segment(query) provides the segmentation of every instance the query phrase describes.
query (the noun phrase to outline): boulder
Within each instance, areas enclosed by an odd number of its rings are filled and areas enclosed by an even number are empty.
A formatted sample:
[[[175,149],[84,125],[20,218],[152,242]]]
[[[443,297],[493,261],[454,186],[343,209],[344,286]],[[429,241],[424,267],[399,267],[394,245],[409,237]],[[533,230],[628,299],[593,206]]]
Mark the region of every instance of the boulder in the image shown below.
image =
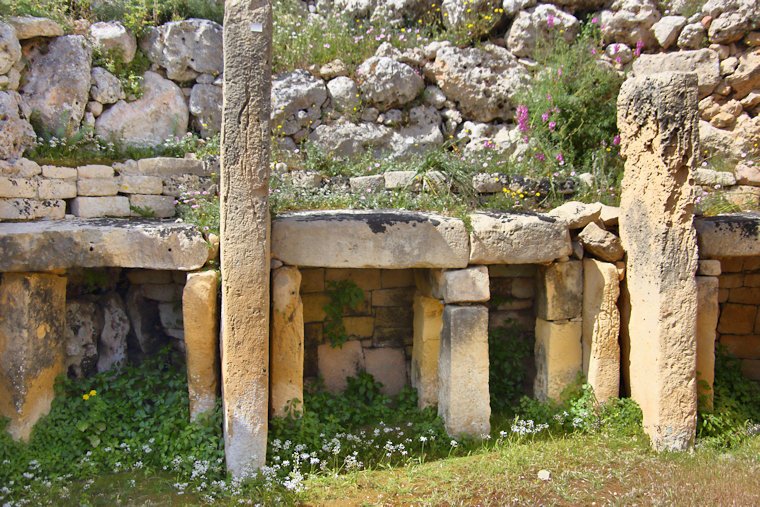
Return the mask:
[[[8,18],[8,23],[15,28],[17,39],[24,40],[39,37],[58,37],[64,34],[63,28],[56,22],[50,19],[41,17],[21,16]]]
[[[730,131],[717,128],[710,124],[710,122],[699,120],[699,140],[701,149],[710,153],[718,153],[730,160],[740,160],[742,151],[741,146],[737,144],[737,140],[735,134]]]
[[[97,346],[103,326],[103,318],[102,311],[97,304],[87,301],[73,300],[66,302],[66,318],[65,339],[67,371],[72,377],[81,378],[97,372],[98,351]]]
[[[205,138],[213,136],[221,131],[222,115],[222,104],[223,96],[221,87],[209,84],[195,84],[192,89],[189,102],[189,110],[193,117],[193,123],[196,129],[200,132],[201,136]]]
[[[507,46],[514,55],[522,57],[532,57],[537,47],[545,47],[552,42],[553,37],[561,37],[568,43],[572,42],[578,34],[580,27],[579,21],[572,15],[557,8],[550,4],[541,4],[534,8],[518,13],[507,35]]]
[[[321,107],[327,99],[327,90],[323,81],[300,69],[274,76],[272,81],[271,102],[271,115],[273,131],[277,134],[291,135],[310,123],[319,120],[321,116]]]
[[[738,65],[735,71],[725,79],[727,83],[734,91],[734,99],[742,99],[754,91],[760,90],[760,48],[755,49],[747,52],[739,57]]]
[[[738,41],[743,38],[750,26],[750,20],[742,12],[724,12],[711,22],[708,31],[708,35],[710,42],[720,44],[729,44]]]
[[[527,73],[510,52],[503,48],[490,44],[485,44],[480,48],[461,48],[450,46],[441,47],[436,54],[434,62],[425,68],[425,75],[439,86],[448,99],[456,102],[460,111],[466,118],[481,122],[490,122],[497,119],[511,119],[513,115],[512,99],[527,82]]]
[[[677,40],[677,46],[681,49],[686,49],[695,50],[703,47],[706,39],[706,30],[700,21],[696,23],[690,23],[684,26]]]
[[[305,212],[281,215],[272,222],[272,257],[291,265],[345,268],[372,268],[400,269],[416,267],[465,267],[468,263],[468,237],[462,221],[432,214],[400,211],[341,211],[337,212]]]
[[[318,126],[309,138],[323,151],[335,157],[346,158],[362,154],[370,150],[376,156],[388,150],[393,133],[390,128],[372,123],[353,123],[346,121],[342,121],[328,125],[323,124]]]
[[[735,171],[736,182],[741,185],[760,186],[760,166],[744,164],[737,164]]]
[[[364,99],[382,111],[402,106],[413,100],[421,93],[425,86],[423,78],[410,66],[387,57],[372,57],[361,64],[356,71],[357,80]]]
[[[602,260],[609,262],[615,262],[621,260],[625,254],[620,238],[610,232],[603,229],[596,224],[592,222],[585,227],[578,237],[584,247],[584,251]]]
[[[632,72],[637,76],[663,72],[696,72],[698,77],[699,98],[709,96],[721,81],[719,55],[710,49],[703,48],[698,50],[671,52],[673,53],[644,54],[634,61]]]
[[[112,292],[102,298],[103,324],[98,344],[98,352],[97,371],[102,372],[110,370],[123,364],[127,358],[127,337],[130,333],[131,327],[125,304],[118,293]]]
[[[30,116],[38,120],[42,128],[51,133],[58,135],[62,132],[71,135],[78,129],[84,115],[90,91],[90,70],[92,51],[85,38],[79,34],[54,38],[44,52],[37,50],[30,53],[28,57],[28,70],[20,91],[30,111]]]
[[[8,73],[11,69],[21,58],[21,47],[13,26],[0,21],[0,75]]]
[[[111,55],[117,55],[126,63],[131,62],[134,58],[137,47],[136,39],[124,26],[121,22],[115,21],[97,22],[92,24],[89,29],[89,36],[92,42],[93,46],[99,48],[103,53]]]
[[[11,91],[0,91],[0,159],[15,159],[21,157],[25,150],[35,144],[36,140],[35,133],[31,125],[22,114],[22,98],[17,92]]]
[[[206,73],[219,76],[223,70],[222,26],[210,20],[198,19],[188,19],[181,21],[170,22],[158,27],[152,28],[148,34],[141,42],[141,47],[151,61],[166,69],[166,74],[169,79],[182,82],[192,80],[200,74]]]
[[[356,111],[360,104],[359,91],[355,82],[351,78],[341,76],[328,81],[327,88],[331,102],[333,108],[338,111],[350,114]]]
[[[94,67],[91,72],[91,82],[90,95],[93,100],[101,104],[112,104],[125,98],[125,94],[122,88],[120,80],[107,70],[101,67]]]
[[[677,41],[681,31],[687,23],[687,19],[682,16],[664,16],[652,26],[652,31],[659,44],[663,49],[667,49]]]
[[[548,216],[539,214],[513,214],[478,213],[470,215],[471,226],[470,239],[470,264],[528,264],[549,262],[572,253],[569,230],[564,222]]]
[[[30,223],[0,223],[0,271],[35,271],[44,272],[75,267],[104,267],[108,266],[176,270],[191,270],[200,268],[206,261],[208,248],[202,234],[193,226],[178,223],[131,220],[87,220],[72,219],[64,221],[45,221]]]
[[[651,28],[661,17],[656,0],[617,0],[612,4],[611,11],[603,11],[600,15],[600,19],[604,41],[608,43],[617,42],[624,43],[634,48],[638,43],[643,43],[645,47],[651,47],[656,45],[656,40]]]
[[[569,229],[579,229],[584,227],[590,223],[596,221],[601,215],[603,205],[599,203],[595,203],[587,204],[575,201],[569,201],[550,211],[548,215],[558,219],[564,221]]]
[[[142,147],[156,147],[169,138],[183,136],[187,131],[189,112],[183,93],[177,85],[153,72],[146,72],[143,81],[144,93],[140,99],[129,103],[120,101],[103,113],[96,121],[95,129],[98,136],[131,146]]]

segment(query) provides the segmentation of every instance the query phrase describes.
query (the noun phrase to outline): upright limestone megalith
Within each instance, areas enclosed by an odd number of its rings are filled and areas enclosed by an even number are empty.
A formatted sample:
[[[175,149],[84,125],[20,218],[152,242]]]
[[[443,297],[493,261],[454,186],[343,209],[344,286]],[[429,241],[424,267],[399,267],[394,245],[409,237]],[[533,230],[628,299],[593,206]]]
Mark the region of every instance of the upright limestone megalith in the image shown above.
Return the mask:
[[[693,227],[693,191],[691,169],[698,153],[697,74],[669,72],[636,77],[625,82],[619,94],[617,120],[621,136],[622,155],[626,158],[621,200],[620,235],[627,253],[627,284],[630,301],[630,372],[631,396],[642,408],[644,428],[656,450],[681,450],[691,446],[695,437],[697,404],[696,373],[697,288],[695,278],[697,267],[696,233]]]
[[[200,414],[214,409],[218,398],[219,351],[218,340],[218,271],[208,270],[188,274],[182,297],[182,305],[188,382],[190,417],[194,421]]]
[[[279,417],[285,416],[290,405],[294,402],[293,408],[301,410],[303,401],[304,333],[303,306],[300,294],[301,274],[297,267],[284,266],[272,271],[272,311],[271,334],[271,387],[270,391],[271,405],[270,409],[272,414]]]
[[[417,293],[414,297],[413,308],[413,345],[411,367],[411,382],[418,394],[418,404],[420,408],[437,405],[438,401],[438,367],[441,332],[443,324],[443,313],[444,305],[440,300]]]
[[[224,84],[221,161],[221,209],[222,333],[221,337],[223,409],[226,465],[234,477],[248,476],[265,463],[268,423],[269,353],[269,323],[270,219],[268,201],[269,168],[272,16],[271,2],[267,0],[227,0],[225,4],[224,29]]]
[[[16,439],[28,440],[34,425],[40,418],[48,413],[54,396],[54,380],[59,375],[65,373],[64,327],[65,323],[66,278],[52,274],[32,273],[5,273],[0,276],[0,357],[0,417],[8,417],[10,421],[7,430]]]

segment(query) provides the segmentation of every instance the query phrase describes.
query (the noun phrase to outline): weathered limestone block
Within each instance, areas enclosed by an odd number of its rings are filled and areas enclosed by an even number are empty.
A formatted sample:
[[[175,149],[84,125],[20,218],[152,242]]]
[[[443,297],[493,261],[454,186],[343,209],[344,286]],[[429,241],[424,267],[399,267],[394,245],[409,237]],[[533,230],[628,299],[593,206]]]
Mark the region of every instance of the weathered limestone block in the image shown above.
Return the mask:
[[[534,396],[541,401],[551,399],[559,401],[563,391],[575,382],[582,369],[582,323],[578,321],[563,321],[551,322],[537,317],[535,331],[535,346],[534,351],[536,366],[536,375],[534,383]]]
[[[23,178],[12,178],[0,176],[0,197],[7,198],[36,198],[38,194],[38,188],[37,181]]]
[[[347,385],[347,378],[355,376],[361,371],[365,369],[365,360],[361,342],[354,340],[344,343],[342,347],[333,347],[328,343],[320,345],[317,352],[318,358],[318,368],[320,376],[324,379],[325,387],[330,393],[338,393],[344,391]]]
[[[124,363],[127,357],[127,337],[131,329],[130,323],[125,304],[118,293],[112,292],[103,298],[103,326],[98,345],[98,359],[97,368],[98,372],[107,371]]]
[[[569,201],[546,213],[550,216],[564,221],[569,229],[579,229],[600,218],[603,204],[595,203],[588,204],[575,201]]]
[[[163,183],[162,178],[155,176],[131,175],[126,174],[119,177],[119,192],[126,194],[136,194],[159,195],[162,193],[163,187]]]
[[[103,317],[98,305],[93,302],[75,300],[66,302],[65,348],[66,352],[66,370],[69,374],[81,378],[97,372],[98,340],[103,327]]]
[[[611,262],[615,262],[621,260],[625,254],[622,244],[619,238],[612,233],[603,229],[594,223],[589,223],[583,230],[578,237],[583,246],[585,251],[598,258],[604,261]]]
[[[718,85],[721,80],[718,54],[710,49],[704,48],[691,51],[680,51],[667,53],[649,54],[643,54],[633,62],[633,71],[637,77],[641,77],[663,72],[676,73],[696,72],[698,77],[699,98],[707,97]]]
[[[63,28],[57,23],[51,19],[40,17],[21,16],[17,17],[11,17],[7,20],[15,29],[18,40],[24,40],[37,37],[58,37],[64,34]]]
[[[742,213],[710,217],[700,217],[695,220],[695,227],[697,232],[700,256],[704,258],[711,258],[735,256],[760,256],[760,216],[755,213]]]
[[[66,313],[66,277],[49,274],[19,273],[3,273],[0,285],[0,370],[0,416],[11,418],[7,429],[14,439],[28,440],[33,426],[39,418],[47,414],[54,396],[54,379],[65,370],[64,332]]]
[[[381,391],[384,395],[393,396],[398,395],[406,385],[407,379],[407,371],[406,360],[403,348],[370,348],[364,349],[365,365],[366,371],[382,384]]]
[[[161,157],[153,157],[155,158],[140,159],[137,163],[137,168],[126,168],[121,174],[134,174],[146,176],[156,176],[165,177],[190,174],[200,176],[204,176],[208,175],[201,160],[181,158]]]
[[[697,326],[696,337],[697,343],[696,358],[697,392],[705,408],[711,409],[713,405],[713,391],[715,360],[715,349],[716,333],[720,311],[718,300],[718,291],[719,287],[718,278],[713,276],[696,276],[697,290]]]
[[[45,219],[63,219],[65,215],[66,203],[60,199],[52,199],[40,200],[21,198],[12,198],[8,199],[0,198],[0,220],[22,220]]]
[[[130,216],[129,201],[128,197],[112,195],[114,196],[96,197],[78,197],[71,200],[71,211],[75,216],[83,218],[120,217],[126,217]],[[79,188],[79,182],[86,180],[79,180],[77,183]]]
[[[471,216],[472,230],[470,234],[470,264],[525,264],[549,262],[572,253],[570,236],[566,223],[546,215],[532,214],[515,214],[477,213]]]
[[[490,300],[490,293],[488,269],[486,266],[473,266],[465,269],[455,270],[430,270],[433,296],[444,300],[445,304],[472,302],[484,302]]]
[[[112,178],[86,178],[77,180],[77,194],[80,196],[91,196],[95,197],[112,196],[116,196],[118,192],[118,183],[116,179]]]
[[[414,298],[413,309],[413,342],[411,372],[411,383],[418,393],[418,405],[420,409],[438,404],[438,362],[440,346],[441,332],[443,324],[443,305],[440,300],[416,294]]]
[[[303,306],[300,295],[301,275],[297,267],[284,266],[272,271],[272,310],[271,339],[270,412],[276,417],[286,416],[289,403],[293,400],[298,403],[293,407],[301,411],[303,400],[304,329]]]
[[[76,181],[60,179],[43,179],[38,182],[38,195],[40,199],[69,199],[77,196],[77,185]]]
[[[438,374],[438,413],[443,419],[447,433],[452,436],[465,435],[475,437],[481,437],[490,433],[490,413],[488,337],[488,309],[484,305],[466,306],[446,305],[443,312],[443,325],[441,335]]]
[[[630,381],[632,398],[642,407],[644,428],[656,450],[677,450],[691,447],[695,438],[697,401],[696,370],[697,290],[696,286],[697,254],[696,235],[693,225],[693,191],[690,173],[699,151],[697,95],[697,76],[690,73],[662,73],[634,78],[623,83],[618,100],[618,125],[622,139],[622,153],[626,160],[621,200],[620,233],[627,255],[627,286],[630,299]]]
[[[186,354],[188,384],[191,420],[195,419],[201,414],[214,409],[218,395],[219,362],[217,301],[219,272],[212,270],[188,274],[182,297],[182,313]]]
[[[442,267],[453,268],[466,267],[469,250],[467,233],[461,220],[425,213],[394,211],[341,211],[337,212],[307,212],[282,215],[274,221],[272,235],[272,256],[288,264],[302,266],[402,269],[416,267]]]
[[[619,397],[620,365],[620,348],[619,344],[620,318],[617,302],[620,291],[616,265],[586,258],[583,262],[583,303],[582,328],[583,372],[589,384],[593,387],[596,398],[600,402]]]
[[[129,196],[129,204],[132,212],[132,216],[142,216],[146,215],[150,217],[161,218],[172,218],[175,214],[175,209],[174,198],[170,196],[156,195],[133,194]]]
[[[69,220],[26,223],[0,223],[0,272],[11,271],[49,271],[74,267],[104,267],[108,266],[173,270],[193,270],[202,267],[208,255],[208,245],[196,227],[184,224],[143,221],[109,220],[100,221],[71,219]]]
[[[269,179],[272,13],[270,0],[226,0],[225,5],[223,46],[224,64],[224,102],[223,107],[220,206],[222,291],[222,391],[224,395],[223,421],[227,470],[235,477],[247,477],[265,463],[267,446],[269,383],[270,230],[268,201]]]
[[[536,315],[540,318],[551,321],[577,318],[581,316],[583,303],[583,263],[580,261],[555,262],[548,266],[540,266],[537,273]]]

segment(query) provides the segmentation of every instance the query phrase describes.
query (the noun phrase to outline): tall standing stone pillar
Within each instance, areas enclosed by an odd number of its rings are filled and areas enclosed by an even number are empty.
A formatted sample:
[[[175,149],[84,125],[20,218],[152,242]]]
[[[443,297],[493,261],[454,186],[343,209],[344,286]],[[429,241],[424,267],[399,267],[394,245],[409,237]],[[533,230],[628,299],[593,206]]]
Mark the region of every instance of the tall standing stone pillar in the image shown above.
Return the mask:
[[[64,345],[66,278],[52,274],[24,273],[4,273],[0,282],[0,417],[7,417],[11,420],[7,429],[15,439],[28,440],[34,425],[38,419],[48,413],[54,396],[54,382],[56,377],[65,372],[65,354]]]
[[[269,326],[270,220],[268,200],[270,125],[272,12],[270,0],[227,0],[225,4],[224,29],[224,86],[221,162],[221,221],[222,323],[221,347],[222,355],[222,380],[225,450],[227,467],[234,477],[245,477],[264,464],[266,457],[269,373]]]
[[[617,119],[622,141],[622,155],[626,158],[621,200],[620,235],[627,253],[627,284],[630,301],[630,373],[631,395],[642,408],[644,428],[656,450],[681,450],[692,446],[695,437],[697,400],[696,379],[696,350],[697,290],[695,278],[697,267],[696,233],[693,227],[693,189],[690,179],[692,166],[698,153],[697,75],[690,73],[662,73],[637,77],[624,82],[619,95]]]
[[[303,400],[304,336],[303,304],[300,296],[301,274],[297,267],[284,266],[272,271],[272,311],[271,344],[271,413],[279,417],[285,416],[292,401],[298,404],[294,407],[301,411]]]
[[[720,311],[718,299],[719,281],[718,276],[697,276],[698,307],[697,312],[697,331],[696,335],[697,343],[697,367],[698,393],[706,409],[712,409],[714,397],[713,389],[715,362],[715,342]]]
[[[413,308],[413,344],[411,370],[411,382],[418,394],[418,404],[420,408],[437,405],[438,401],[438,365],[441,333],[443,322],[443,304],[440,300],[417,293],[414,297]]]

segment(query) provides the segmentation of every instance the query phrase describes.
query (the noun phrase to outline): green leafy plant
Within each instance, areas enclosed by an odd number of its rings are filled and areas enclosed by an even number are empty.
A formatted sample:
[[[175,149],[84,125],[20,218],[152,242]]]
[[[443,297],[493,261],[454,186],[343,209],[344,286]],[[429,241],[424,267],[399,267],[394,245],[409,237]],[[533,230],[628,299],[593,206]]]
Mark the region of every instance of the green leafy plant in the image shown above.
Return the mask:
[[[98,47],[93,48],[93,67],[102,67],[119,79],[121,86],[127,97],[133,100],[141,97],[143,93],[142,84],[143,79],[142,76],[146,71],[150,69],[150,62],[143,52],[139,50],[135,53],[133,60],[127,63],[124,59],[120,51],[113,49],[109,51],[103,51]]]
[[[130,205],[130,210],[134,213],[143,218],[155,218],[156,215],[154,210],[149,207],[145,207]]]
[[[521,329],[514,323],[508,323],[503,327],[489,331],[489,388],[492,412],[512,414],[524,393],[524,386],[527,374],[526,359],[531,355],[532,343]]]
[[[346,311],[351,310],[357,310],[364,302],[364,293],[352,280],[339,280],[337,281],[327,281],[327,292],[329,299],[328,303],[323,307],[326,315],[324,323],[324,334],[330,341],[331,346],[335,348],[340,348],[349,339],[343,321],[343,316]]]

